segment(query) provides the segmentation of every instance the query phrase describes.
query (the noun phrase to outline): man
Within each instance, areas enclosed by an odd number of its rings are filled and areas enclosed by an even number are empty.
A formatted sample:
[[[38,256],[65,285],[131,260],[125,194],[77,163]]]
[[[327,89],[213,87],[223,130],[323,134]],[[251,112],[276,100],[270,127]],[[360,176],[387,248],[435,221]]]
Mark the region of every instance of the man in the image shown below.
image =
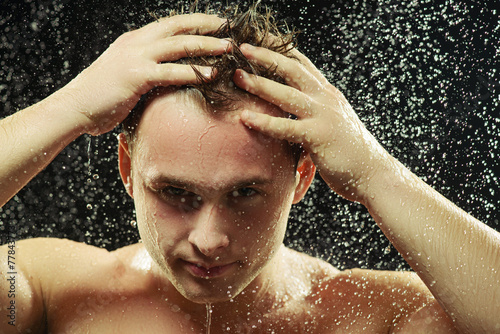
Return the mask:
[[[500,235],[449,203],[390,156],[365,129],[342,94],[334,88],[304,56],[291,48],[288,37],[265,34],[256,48],[234,36],[245,27],[258,27],[258,31],[276,33],[253,9],[235,17],[227,27],[225,19],[200,14],[170,17],[123,35],[98,60],[65,87],[34,106],[1,121],[0,203],[4,204],[71,141],[83,133],[100,134],[115,128],[147,92],[134,114],[126,122],[126,133],[119,136],[119,170],[128,193],[134,198],[139,229],[143,242],[111,252],[66,240],[33,239],[2,246],[0,296],[5,321],[0,322],[2,332],[47,332],[51,333],[106,332],[190,333],[291,332],[329,333],[342,332],[493,332],[499,329],[498,311]],[[365,205],[383,231],[418,274],[357,270],[341,272],[321,261],[282,247],[289,207],[303,197],[317,169],[330,187],[342,196]],[[237,68],[225,82],[218,74],[226,67],[211,66],[220,58],[236,62]],[[9,251],[16,253],[14,278],[9,275]],[[194,65],[195,60],[178,61],[187,56],[205,57],[205,66]],[[219,33],[233,29],[234,43]],[[210,103],[214,94],[223,96],[221,104]],[[303,153],[286,141],[302,146]],[[208,83],[216,88],[206,92]]]

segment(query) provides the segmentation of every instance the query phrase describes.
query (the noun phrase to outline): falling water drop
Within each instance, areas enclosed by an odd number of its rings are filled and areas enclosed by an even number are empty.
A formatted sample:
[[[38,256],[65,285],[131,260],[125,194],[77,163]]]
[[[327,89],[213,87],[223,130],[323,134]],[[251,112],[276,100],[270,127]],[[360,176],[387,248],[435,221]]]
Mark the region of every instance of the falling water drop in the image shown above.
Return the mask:
[[[206,303],[207,316],[206,319],[206,334],[210,334],[211,321],[212,313],[212,307],[211,303]]]
[[[88,174],[89,176],[92,175],[91,160],[91,148],[92,138],[93,137],[89,136],[87,138],[88,143],[87,150],[88,161],[87,164],[88,170]]]

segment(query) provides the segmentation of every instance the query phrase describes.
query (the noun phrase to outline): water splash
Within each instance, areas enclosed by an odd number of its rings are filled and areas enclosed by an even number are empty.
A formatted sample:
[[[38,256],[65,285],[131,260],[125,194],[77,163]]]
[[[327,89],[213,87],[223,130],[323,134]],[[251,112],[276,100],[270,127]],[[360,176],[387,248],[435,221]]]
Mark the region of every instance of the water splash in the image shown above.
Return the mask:
[[[206,318],[206,334],[210,334],[211,329],[212,313],[212,304],[210,303],[206,303],[206,309],[207,313]]]
[[[88,159],[87,164],[87,169],[88,175],[89,177],[88,182],[91,182],[92,168],[91,160],[92,154],[92,137],[90,136],[85,137],[87,138],[88,145],[87,146],[87,155]]]

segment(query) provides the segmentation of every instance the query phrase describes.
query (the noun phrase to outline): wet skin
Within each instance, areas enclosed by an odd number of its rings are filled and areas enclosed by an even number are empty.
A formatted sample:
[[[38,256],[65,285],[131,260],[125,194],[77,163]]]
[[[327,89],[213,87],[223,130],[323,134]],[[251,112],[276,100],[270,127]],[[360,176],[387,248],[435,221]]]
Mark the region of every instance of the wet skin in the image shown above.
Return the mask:
[[[149,105],[138,128],[138,140],[129,147],[121,136],[120,153],[120,169],[127,190],[134,198],[142,242],[111,252],[67,240],[51,239],[35,239],[18,242],[19,252],[27,260],[19,263],[20,268],[30,268],[30,277],[19,281],[19,291],[32,294],[31,313],[20,313],[17,329],[31,327],[34,333],[76,333],[95,332],[136,333],[143,330],[152,333],[204,333],[206,329],[206,302],[213,302],[211,333],[269,332],[336,333],[392,332],[409,325],[406,318],[420,309],[412,323],[442,332],[433,321],[444,316],[427,289],[414,274],[361,270],[341,272],[321,260],[291,251],[282,245],[290,205],[302,198],[315,171],[308,164],[302,174],[295,173],[295,164],[283,142],[271,140],[248,129],[233,115],[210,117],[203,113],[197,104],[178,96],[166,94]],[[258,112],[274,113],[279,112],[260,100],[246,100],[244,106]],[[407,326],[402,332],[412,332]]]
[[[250,130],[239,121],[238,113],[216,113],[215,117],[204,112],[201,106],[181,93],[167,93],[153,100],[146,109],[137,130],[137,139],[129,148],[122,138],[120,158],[121,173],[127,188],[134,199],[139,230],[145,246],[166,277],[186,299],[198,303],[223,301],[237,295],[251,282],[262,286],[261,279],[256,277],[272,258],[282,243],[291,204],[300,200],[304,192],[303,183],[298,175],[287,143],[265,137]],[[255,99],[245,101],[245,107],[260,112],[279,114],[278,110],[262,100]]]
[[[164,280],[164,274],[154,263],[141,243],[128,246],[111,252],[84,244],[62,239],[40,238],[20,241],[17,247],[30,259],[22,263],[31,271],[32,313],[18,312],[17,329],[31,328],[33,333],[136,333],[140,331],[151,333],[206,333],[206,305],[189,302],[170,284]],[[417,330],[405,327],[402,333],[436,333],[448,333],[447,329],[437,326],[435,320],[443,317],[436,302],[416,275],[405,273],[359,270],[340,272],[322,261],[283,247],[275,256],[275,270],[280,275],[272,277],[261,290],[252,284],[231,301],[213,303],[211,333],[239,333],[247,331],[254,333],[268,333],[271,329],[276,333],[395,333],[404,326],[409,326],[406,317],[420,309],[410,324],[415,325]],[[19,286],[18,291],[28,292],[28,288]]]
[[[261,47],[239,46],[245,57],[264,67],[276,67],[287,86],[237,70],[232,81],[239,87],[298,117],[294,120],[269,116],[278,110],[257,100],[244,100],[239,109],[243,123],[254,130],[243,128],[237,117],[208,118],[187,102],[172,100],[147,114],[139,132],[148,133],[132,146],[133,155],[121,137],[120,166],[125,185],[136,203],[142,243],[111,252],[66,240],[36,239],[17,242],[16,328],[0,322],[1,332],[77,333],[82,332],[205,332],[206,318],[205,302],[213,302],[212,333],[223,332],[376,332],[428,333],[453,331],[444,309],[463,332],[492,331],[498,327],[494,301],[498,262],[498,233],[459,209],[388,154],[363,125],[342,93],[332,86],[305,56],[293,50],[300,63]],[[198,48],[203,55],[217,55],[227,51],[228,41],[195,35],[217,30],[223,19],[197,14],[163,19],[123,35],[85,71],[58,92],[2,121],[0,135],[4,141],[0,170],[0,204],[9,200],[68,144],[83,133],[98,135],[110,130],[122,121],[141,96],[155,86],[188,85],[198,80],[191,66],[172,63]],[[315,171],[309,160],[297,175],[279,142],[266,141],[264,135],[301,144],[313,159],[324,181],[339,195],[364,204],[380,228],[438,299],[442,309],[421,281],[414,274],[360,270],[340,272],[319,260],[292,252],[281,245],[290,204],[302,198]],[[5,283],[0,285],[0,308],[7,312],[6,291],[11,287]],[[1,246],[0,264],[6,274],[8,247]],[[19,140],[17,133],[31,134]],[[192,125],[196,132],[182,130]],[[156,117],[166,110],[166,118]]]

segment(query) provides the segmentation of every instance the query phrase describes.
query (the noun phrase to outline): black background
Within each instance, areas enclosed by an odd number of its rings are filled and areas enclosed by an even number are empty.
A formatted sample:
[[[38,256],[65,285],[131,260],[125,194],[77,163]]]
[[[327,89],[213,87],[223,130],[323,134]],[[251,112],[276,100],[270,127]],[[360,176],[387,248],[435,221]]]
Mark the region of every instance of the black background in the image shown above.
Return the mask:
[[[301,30],[300,48],[349,99],[366,125],[389,151],[435,188],[461,207],[494,228],[500,229],[498,212],[500,207],[498,155],[499,151],[499,40],[498,15],[493,2],[465,1],[292,1],[262,1],[277,10],[278,18]],[[0,117],[4,117],[36,102],[63,86],[94,60],[123,32],[152,21],[151,11],[162,17],[169,9],[178,9],[177,1],[36,1],[2,2],[0,21]],[[0,241],[5,243],[8,230],[18,239],[42,236],[63,237],[110,249],[114,249],[138,241],[138,233],[130,224],[133,219],[133,203],[126,195],[117,174],[116,131],[99,137],[82,136],[70,145],[39,175],[0,210]],[[292,209],[286,245],[323,258],[340,268],[355,267],[390,269],[409,268],[382,234],[362,206],[346,202],[330,191],[318,177],[305,200]]]

